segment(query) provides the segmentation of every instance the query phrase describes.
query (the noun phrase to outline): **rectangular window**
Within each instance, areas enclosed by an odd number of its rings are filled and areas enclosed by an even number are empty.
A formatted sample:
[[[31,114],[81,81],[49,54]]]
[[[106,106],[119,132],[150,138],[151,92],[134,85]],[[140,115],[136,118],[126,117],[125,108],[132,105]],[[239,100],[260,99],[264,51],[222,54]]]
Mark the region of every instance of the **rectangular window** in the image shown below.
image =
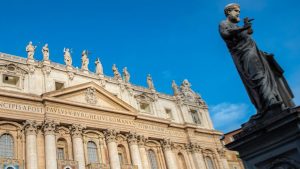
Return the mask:
[[[201,124],[201,122],[197,111],[195,110],[191,110],[191,114],[193,122],[196,124]]]
[[[20,78],[16,76],[6,75],[4,73],[3,78],[3,83],[11,85],[18,86],[19,84],[19,80]]]
[[[58,148],[57,151],[57,156],[58,160],[64,160],[65,159],[64,156],[64,148]]]
[[[64,88],[64,83],[60,82],[55,82],[55,90],[59,90]]]
[[[172,110],[167,108],[165,108],[165,112],[167,116],[168,119],[173,119]]]
[[[141,111],[149,113],[151,112],[150,109],[150,105],[147,103],[140,103],[140,107]]]

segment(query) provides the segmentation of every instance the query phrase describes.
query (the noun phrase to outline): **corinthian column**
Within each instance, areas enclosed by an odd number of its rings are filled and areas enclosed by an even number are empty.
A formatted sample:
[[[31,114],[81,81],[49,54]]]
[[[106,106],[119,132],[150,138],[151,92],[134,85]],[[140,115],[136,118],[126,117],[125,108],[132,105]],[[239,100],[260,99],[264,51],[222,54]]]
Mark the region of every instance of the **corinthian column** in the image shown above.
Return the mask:
[[[148,162],[147,152],[144,145],[145,145],[146,139],[144,136],[139,136],[138,139],[138,144],[140,152],[140,154],[142,162],[143,169],[150,169],[149,160]]]
[[[57,169],[56,148],[56,141],[55,134],[57,123],[53,122],[55,121],[46,120],[43,125],[43,127],[45,138],[45,153],[46,169]]]
[[[127,135],[127,139],[129,144],[131,157],[132,157],[132,161],[133,165],[137,165],[138,167],[138,169],[143,169],[142,164],[141,156],[139,150],[137,137],[138,137],[136,133],[130,133]]]
[[[36,121],[26,121],[24,124],[25,133],[26,137],[26,168],[34,169],[38,169],[37,152],[37,126]]]
[[[104,133],[106,137],[107,146],[108,146],[109,155],[110,165],[111,169],[121,169],[120,163],[118,155],[117,145],[116,142],[116,138],[117,132],[114,130],[108,129],[110,130],[105,131]]]
[[[201,152],[201,148],[200,145],[199,145],[195,143],[190,143],[186,145],[187,149],[191,152],[193,160],[194,163],[197,169],[205,169],[206,167],[203,156]]]
[[[84,153],[83,144],[82,133],[83,127],[81,125],[77,124],[73,124],[70,128],[70,130],[72,135],[73,145],[74,161],[75,159],[78,163],[79,169],[85,169],[85,162]]]
[[[165,162],[166,160],[167,168],[170,169],[178,169],[177,164],[177,162],[173,152],[172,151],[172,141],[171,143],[170,139],[163,139],[165,140],[161,141],[161,144],[163,148],[165,157],[166,158]]]

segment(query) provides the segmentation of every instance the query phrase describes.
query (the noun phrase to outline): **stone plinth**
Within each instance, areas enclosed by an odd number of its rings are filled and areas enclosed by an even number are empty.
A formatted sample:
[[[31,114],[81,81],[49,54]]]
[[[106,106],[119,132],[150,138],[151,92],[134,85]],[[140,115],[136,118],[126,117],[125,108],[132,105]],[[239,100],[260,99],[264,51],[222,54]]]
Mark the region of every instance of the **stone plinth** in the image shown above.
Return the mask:
[[[259,117],[258,115],[252,117],[250,121],[246,123],[242,126],[242,131],[234,136],[235,141],[225,146],[228,148],[239,152],[240,156],[244,163],[246,169],[300,169],[300,107],[295,107],[297,108],[293,108],[281,111],[280,109],[276,108]]]

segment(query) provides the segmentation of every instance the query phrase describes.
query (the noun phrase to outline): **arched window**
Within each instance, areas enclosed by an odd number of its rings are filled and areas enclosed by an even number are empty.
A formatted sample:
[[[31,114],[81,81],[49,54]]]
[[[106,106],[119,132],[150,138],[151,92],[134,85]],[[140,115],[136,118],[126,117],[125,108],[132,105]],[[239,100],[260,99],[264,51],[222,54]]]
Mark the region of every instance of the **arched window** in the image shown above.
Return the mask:
[[[187,169],[187,168],[184,157],[182,153],[178,153],[178,164],[180,169]]]
[[[148,157],[150,164],[151,169],[158,169],[158,166],[155,152],[154,151],[150,149],[149,151],[148,149]]]
[[[122,145],[118,145],[118,155],[120,163],[120,165],[122,165],[127,164],[128,160],[127,161],[126,151],[125,147]]]
[[[59,140],[58,138],[57,145],[57,156],[58,160],[64,160],[68,159],[68,153],[67,149],[68,151],[67,141],[65,139],[61,138]]]
[[[98,163],[98,158],[97,147],[95,143],[91,141],[90,140],[87,144],[88,157],[89,163]]]
[[[213,162],[211,158],[212,157],[208,157],[207,155],[206,160],[206,161],[208,169],[215,169]]]
[[[14,156],[14,144],[13,137],[9,134],[3,134],[2,136],[1,134],[0,141],[0,157],[5,158],[13,158]]]

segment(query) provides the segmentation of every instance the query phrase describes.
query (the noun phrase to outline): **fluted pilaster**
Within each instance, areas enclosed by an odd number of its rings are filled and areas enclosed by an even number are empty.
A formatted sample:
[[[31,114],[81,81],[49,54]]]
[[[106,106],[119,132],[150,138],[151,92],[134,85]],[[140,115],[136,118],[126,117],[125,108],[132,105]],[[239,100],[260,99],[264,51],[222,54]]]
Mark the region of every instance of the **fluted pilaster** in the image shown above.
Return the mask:
[[[148,159],[147,152],[145,148],[145,144],[147,139],[143,136],[139,135],[141,136],[138,136],[138,145],[140,152],[142,163],[143,169],[150,169],[150,167]]]

